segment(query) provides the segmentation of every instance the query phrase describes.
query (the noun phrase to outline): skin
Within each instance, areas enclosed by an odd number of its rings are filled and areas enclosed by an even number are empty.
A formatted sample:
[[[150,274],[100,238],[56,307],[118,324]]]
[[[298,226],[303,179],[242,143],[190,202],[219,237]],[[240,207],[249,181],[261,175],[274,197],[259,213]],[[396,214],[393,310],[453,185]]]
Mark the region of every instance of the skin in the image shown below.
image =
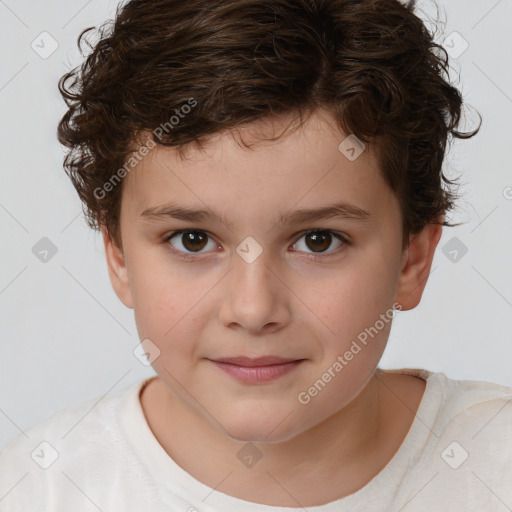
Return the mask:
[[[411,426],[425,388],[425,381],[415,377],[381,372],[377,367],[388,340],[391,322],[386,323],[308,404],[299,403],[298,394],[308,390],[360,335],[398,302],[404,311],[418,306],[443,227],[429,223],[402,252],[400,203],[381,177],[371,146],[352,162],[337,149],[344,138],[328,111],[318,110],[302,127],[272,142],[261,142],[261,137],[279,135],[292,120],[286,117],[247,124],[236,132],[247,142],[256,144],[250,149],[242,148],[229,133],[215,133],[203,150],[189,146],[186,160],[180,158],[175,148],[154,148],[125,179],[120,218],[122,249],[102,229],[110,278],[116,294],[127,307],[133,308],[140,339],[149,338],[161,352],[152,365],[158,377],[148,383],[139,397],[148,423],[158,441],[175,462],[201,482],[219,491],[244,500],[275,506],[302,507],[321,505],[355,492],[371,480],[393,457]],[[244,384],[220,370],[210,359],[241,355],[256,357],[267,354],[306,360],[290,373],[268,383]],[[330,218],[289,225],[276,224],[280,215],[301,208],[317,208],[344,200],[368,211],[372,215],[365,221]],[[151,220],[140,217],[142,211],[171,201],[187,207],[207,208],[223,216],[225,223],[208,218],[197,223],[169,218]],[[264,251],[250,264],[238,255],[235,249],[250,235]],[[350,246],[331,236],[318,250],[305,230],[319,229],[350,236]],[[179,229],[197,229],[207,235],[202,245],[188,244],[181,234],[166,242],[164,237]],[[263,457],[249,469],[237,457],[237,452],[251,441]],[[193,257],[188,261],[171,252],[170,248]]]

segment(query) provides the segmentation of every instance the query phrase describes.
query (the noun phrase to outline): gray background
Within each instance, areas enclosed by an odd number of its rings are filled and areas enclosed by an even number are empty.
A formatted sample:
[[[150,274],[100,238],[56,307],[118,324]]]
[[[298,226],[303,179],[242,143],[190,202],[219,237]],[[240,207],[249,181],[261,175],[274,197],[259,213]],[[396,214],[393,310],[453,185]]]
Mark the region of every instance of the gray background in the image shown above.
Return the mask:
[[[0,73],[0,135],[2,171],[0,175],[0,226],[2,243],[0,273],[0,447],[60,409],[122,389],[155,373],[132,355],[139,341],[132,312],[121,304],[110,287],[100,236],[85,226],[77,194],[62,169],[63,149],[56,140],[56,126],[66,109],[56,87],[59,77],[81,61],[75,42],[81,30],[113,17],[118,1],[109,0],[28,1],[0,0],[0,42],[2,46]],[[461,89],[468,105],[463,130],[474,129],[478,120],[475,109],[484,117],[481,133],[469,141],[454,141],[444,167],[449,178],[462,174],[462,188],[466,196],[452,220],[465,225],[445,229],[434,259],[431,276],[420,305],[413,311],[399,313],[393,324],[390,341],[380,365],[384,368],[416,367],[443,372],[451,378],[491,381],[512,387],[512,337],[509,330],[512,317],[512,278],[511,265],[512,171],[509,158],[512,109],[512,46],[508,22],[512,17],[512,1],[448,0],[437,3],[446,10],[447,23],[437,40],[459,54],[466,40],[469,47],[452,60],[452,79]],[[46,236],[58,250],[43,263],[32,250]],[[51,38],[39,35],[46,30],[59,47],[49,56],[40,53],[51,50]],[[434,13],[430,0],[419,3],[426,13]]]

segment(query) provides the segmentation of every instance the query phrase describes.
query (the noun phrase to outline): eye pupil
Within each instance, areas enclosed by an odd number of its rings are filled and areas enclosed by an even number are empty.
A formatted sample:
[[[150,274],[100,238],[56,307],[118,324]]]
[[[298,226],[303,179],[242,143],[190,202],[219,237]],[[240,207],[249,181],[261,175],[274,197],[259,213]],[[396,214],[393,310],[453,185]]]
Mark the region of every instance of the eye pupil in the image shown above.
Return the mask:
[[[306,235],[306,243],[309,248],[314,251],[321,252],[329,248],[332,240],[332,236],[326,232],[313,232]],[[313,240],[313,248],[308,242],[308,240]]]
[[[199,231],[189,231],[183,233],[183,244],[186,249],[192,251],[201,250],[206,245],[206,241],[207,237]]]

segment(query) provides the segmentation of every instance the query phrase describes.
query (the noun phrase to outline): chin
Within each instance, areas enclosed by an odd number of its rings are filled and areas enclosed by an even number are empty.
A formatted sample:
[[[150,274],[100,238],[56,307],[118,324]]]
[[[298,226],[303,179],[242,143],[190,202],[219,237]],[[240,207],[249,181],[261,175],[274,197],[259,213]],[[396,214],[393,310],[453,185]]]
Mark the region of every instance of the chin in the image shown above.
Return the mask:
[[[247,443],[251,442],[254,443],[258,443],[273,444],[285,442],[294,437],[293,433],[287,436],[270,434],[267,433],[272,429],[259,431],[253,428],[247,429],[241,429],[234,432],[230,431],[230,439],[235,441]]]
[[[270,421],[267,419],[248,417],[246,421],[238,422],[225,422],[221,424],[226,428],[221,432],[232,440],[240,442],[265,443],[270,444],[286,442],[301,433],[301,429],[284,421],[276,416],[276,420]]]

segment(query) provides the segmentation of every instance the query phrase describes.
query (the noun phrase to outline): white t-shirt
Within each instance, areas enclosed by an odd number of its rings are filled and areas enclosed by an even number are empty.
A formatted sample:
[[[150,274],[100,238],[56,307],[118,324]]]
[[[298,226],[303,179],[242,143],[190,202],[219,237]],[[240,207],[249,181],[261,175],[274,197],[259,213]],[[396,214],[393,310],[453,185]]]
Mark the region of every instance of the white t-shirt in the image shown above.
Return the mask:
[[[65,409],[27,430],[0,452],[0,512],[176,512],[299,512],[343,512],[348,511],[401,512],[510,512],[512,505],[512,388],[481,381],[453,380],[442,374],[419,369],[388,370],[418,376],[428,381],[416,416],[404,441],[392,459],[370,482],[353,494],[320,506],[301,508],[268,506],[238,499],[206,486],[178,466],[157,441],[147,423],[139,399],[139,391],[147,380],[139,381],[126,390]]]

